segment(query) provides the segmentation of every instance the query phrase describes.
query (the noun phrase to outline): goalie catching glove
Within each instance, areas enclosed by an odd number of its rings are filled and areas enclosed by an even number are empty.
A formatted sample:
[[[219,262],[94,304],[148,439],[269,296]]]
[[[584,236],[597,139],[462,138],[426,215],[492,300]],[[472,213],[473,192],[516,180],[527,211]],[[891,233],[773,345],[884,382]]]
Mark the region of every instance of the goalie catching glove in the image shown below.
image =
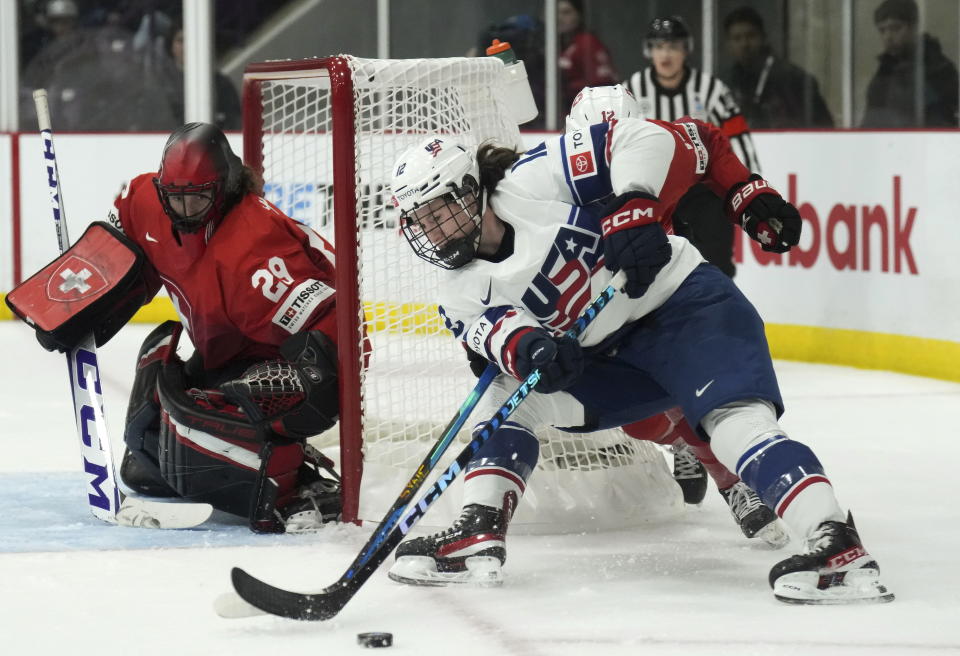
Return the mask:
[[[658,219],[657,208],[660,202],[653,196],[643,192],[629,192],[612,199],[607,206],[609,212],[601,221],[605,267],[614,272],[622,270],[628,279],[622,290],[631,298],[639,298],[644,294],[655,279],[658,273],[671,259],[672,251],[669,241]]]
[[[734,186],[728,195],[726,206],[726,212],[731,221],[738,223],[750,237],[761,244],[762,250],[777,253],[783,253],[799,243],[802,224],[802,220],[796,207],[782,198],[761,176],[753,174],[747,181]]]
[[[286,360],[270,361],[251,366],[240,378],[222,384],[220,388],[228,399],[238,404],[253,422],[259,422],[277,436],[305,439],[323,432],[336,424],[339,409],[336,347],[326,335],[319,331],[308,331],[293,335],[280,346],[280,351]]]

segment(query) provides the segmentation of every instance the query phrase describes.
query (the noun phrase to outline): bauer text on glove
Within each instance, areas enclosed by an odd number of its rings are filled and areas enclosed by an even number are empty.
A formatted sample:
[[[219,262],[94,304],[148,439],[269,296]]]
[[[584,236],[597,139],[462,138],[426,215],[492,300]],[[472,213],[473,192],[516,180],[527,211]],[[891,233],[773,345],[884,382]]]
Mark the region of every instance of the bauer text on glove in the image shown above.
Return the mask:
[[[730,219],[738,223],[750,237],[761,244],[762,250],[777,253],[787,252],[792,247],[798,244],[801,232],[802,221],[798,211],[792,204],[786,201],[774,190],[770,187],[768,182],[754,173],[746,182],[733,187],[728,197],[726,210]]]

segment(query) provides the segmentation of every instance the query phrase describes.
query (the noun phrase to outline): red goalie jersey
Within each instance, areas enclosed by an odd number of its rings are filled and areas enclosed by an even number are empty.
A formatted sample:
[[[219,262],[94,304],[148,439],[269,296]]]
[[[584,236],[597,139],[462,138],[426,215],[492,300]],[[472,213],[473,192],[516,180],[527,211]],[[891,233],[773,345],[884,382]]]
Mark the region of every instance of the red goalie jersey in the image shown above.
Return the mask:
[[[262,360],[279,357],[278,346],[292,334],[317,328],[335,341],[334,253],[330,244],[310,229],[294,221],[263,198],[248,192],[221,221],[193,234],[175,231],[159,200],[153,179],[157,174],[143,174],[123,186],[109,220],[143,249],[156,275],[150,277],[154,295],[163,284],[206,369],[216,369],[236,359]]]

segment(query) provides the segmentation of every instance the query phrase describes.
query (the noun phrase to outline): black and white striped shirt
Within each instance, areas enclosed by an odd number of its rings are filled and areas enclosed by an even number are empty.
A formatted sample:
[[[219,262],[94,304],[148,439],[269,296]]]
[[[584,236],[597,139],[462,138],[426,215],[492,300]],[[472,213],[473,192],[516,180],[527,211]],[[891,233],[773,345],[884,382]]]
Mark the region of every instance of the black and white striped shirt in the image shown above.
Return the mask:
[[[695,69],[685,68],[685,77],[677,88],[672,90],[666,89],[657,83],[653,66],[635,72],[629,79],[629,88],[639,103],[643,118],[671,121],[687,116],[712,123],[720,128],[724,135],[728,137],[735,153],[751,172],[760,173],[760,166],[747,124],[728,87],[719,79]]]

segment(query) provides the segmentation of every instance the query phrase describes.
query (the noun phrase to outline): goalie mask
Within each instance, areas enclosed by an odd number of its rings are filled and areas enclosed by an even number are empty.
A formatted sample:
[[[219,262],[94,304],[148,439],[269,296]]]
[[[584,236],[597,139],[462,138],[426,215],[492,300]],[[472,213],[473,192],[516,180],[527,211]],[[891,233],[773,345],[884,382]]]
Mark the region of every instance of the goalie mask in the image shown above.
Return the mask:
[[[566,119],[566,133],[578,130],[584,130],[593,124],[631,117],[642,117],[639,105],[632,93],[621,84],[610,86],[584,87],[575,98],[570,109],[570,113]]]
[[[178,232],[195,233],[211,223],[216,224],[241,197],[242,162],[232,151],[222,131],[214,125],[196,122],[187,124],[172,133],[165,146],[158,177],[153,179],[162,207]]]
[[[475,152],[448,138],[431,137],[406,150],[394,166],[392,179],[393,205],[399,209],[401,230],[417,256],[431,263],[446,269],[458,269],[473,260],[479,246],[481,234],[481,220],[485,206]]]

